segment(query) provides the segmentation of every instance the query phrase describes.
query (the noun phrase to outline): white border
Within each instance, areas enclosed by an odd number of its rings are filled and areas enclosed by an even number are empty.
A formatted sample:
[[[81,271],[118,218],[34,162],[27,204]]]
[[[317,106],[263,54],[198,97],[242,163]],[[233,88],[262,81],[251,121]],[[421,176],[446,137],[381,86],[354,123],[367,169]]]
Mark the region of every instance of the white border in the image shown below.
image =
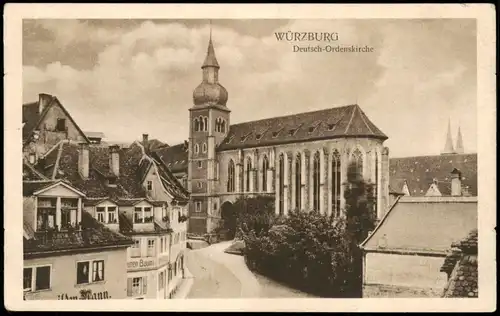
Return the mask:
[[[5,260],[5,307],[10,310],[55,310],[59,311],[76,310],[111,311],[123,310],[162,311],[363,311],[494,311],[496,306],[495,224],[496,220],[496,185],[495,181],[496,161],[495,150],[496,146],[495,51],[495,6],[488,4],[346,4],[341,5],[315,4],[130,4],[9,4],[4,6],[5,96],[4,102],[5,141],[4,156],[5,184],[4,215],[5,241],[4,252],[9,254]],[[22,18],[163,18],[193,18],[210,19],[221,18],[244,19],[256,18],[365,19],[393,18],[402,19],[425,18],[477,18],[478,119],[478,185],[481,198],[478,204],[479,214],[479,259],[480,263],[479,282],[480,293],[478,300],[464,299],[363,299],[359,300],[319,299],[226,299],[148,301],[148,305],[136,300],[66,301],[22,301],[22,291],[12,290],[21,286],[22,274],[22,251],[20,245],[22,239],[21,218],[21,177],[22,169],[21,148],[22,60],[22,23]]]

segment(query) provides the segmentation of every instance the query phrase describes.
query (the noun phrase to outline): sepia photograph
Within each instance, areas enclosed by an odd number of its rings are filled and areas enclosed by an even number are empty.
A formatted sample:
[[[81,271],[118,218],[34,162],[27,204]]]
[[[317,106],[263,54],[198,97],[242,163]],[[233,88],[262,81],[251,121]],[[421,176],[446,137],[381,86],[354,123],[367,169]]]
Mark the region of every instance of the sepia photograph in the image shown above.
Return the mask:
[[[440,299],[441,305],[453,307],[454,299],[469,298],[460,306],[479,305],[480,297],[488,299],[483,308],[495,308],[495,251],[480,260],[478,248],[495,250],[495,141],[494,58],[481,59],[480,19],[458,12],[456,17],[377,17],[365,8],[363,17],[265,16],[217,16],[223,5],[207,6],[213,14],[202,12],[198,16],[131,14],[95,17],[79,16],[22,16],[11,7],[17,34],[15,78],[8,103],[12,132],[7,138],[12,177],[9,212],[17,213],[5,234],[18,257],[8,271],[18,269],[9,289],[16,298],[16,309],[31,302],[55,311],[54,301],[98,300],[100,304],[116,300],[154,305],[159,310],[191,310],[198,300],[224,302],[209,306],[199,302],[196,310],[227,310],[221,306],[237,298],[247,302],[236,310],[250,309],[261,299],[277,299],[290,310],[304,299],[323,301],[328,305],[346,298],[374,302],[413,299],[415,309],[427,299]],[[482,6],[492,37],[494,41],[493,7]],[[489,187],[482,184],[484,177],[493,178]],[[261,310],[280,310],[262,303]],[[485,55],[494,56],[494,42]],[[479,77],[487,83],[488,99]],[[483,287],[478,273],[491,285]],[[398,310],[415,311],[403,305]]]

